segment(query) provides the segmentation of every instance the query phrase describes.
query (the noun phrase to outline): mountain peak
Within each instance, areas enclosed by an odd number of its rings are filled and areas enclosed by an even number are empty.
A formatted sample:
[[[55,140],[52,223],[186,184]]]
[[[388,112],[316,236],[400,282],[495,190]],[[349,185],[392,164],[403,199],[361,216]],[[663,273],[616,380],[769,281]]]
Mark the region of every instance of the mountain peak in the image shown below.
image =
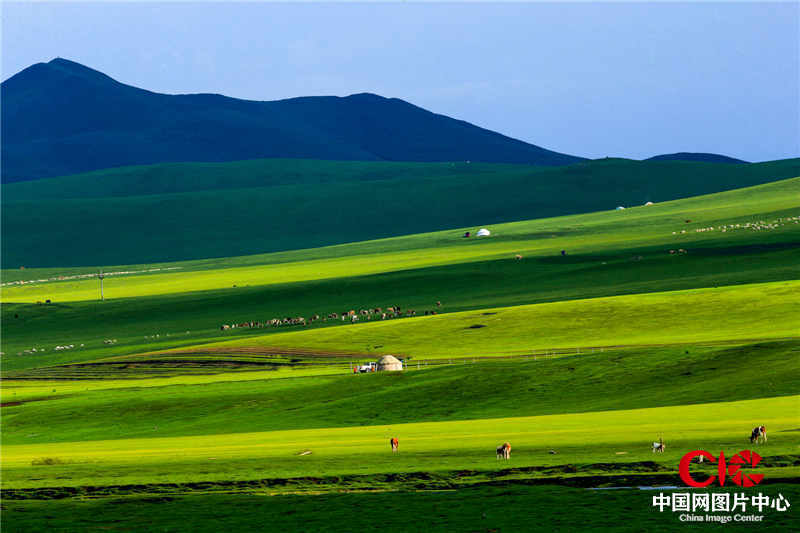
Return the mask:
[[[378,100],[382,101],[388,99],[378,94],[367,92],[362,92],[360,93],[355,93],[347,96],[346,98],[350,99],[367,100]]]
[[[100,72],[76,62],[59,57],[30,67],[2,83],[4,110],[2,117],[3,182],[19,181],[121,166],[184,161],[228,161],[265,158],[284,158],[373,161],[471,161],[563,166],[583,159],[554,152],[443,115],[439,115],[396,98],[387,98],[371,93],[358,93],[343,98],[314,96],[272,101],[249,101],[208,94],[163,95],[121,83]]]
[[[60,71],[63,72],[89,79],[94,79],[108,81],[115,81],[114,79],[101,72],[86,66],[77,62],[59,57],[57,57],[46,63],[51,67]]]

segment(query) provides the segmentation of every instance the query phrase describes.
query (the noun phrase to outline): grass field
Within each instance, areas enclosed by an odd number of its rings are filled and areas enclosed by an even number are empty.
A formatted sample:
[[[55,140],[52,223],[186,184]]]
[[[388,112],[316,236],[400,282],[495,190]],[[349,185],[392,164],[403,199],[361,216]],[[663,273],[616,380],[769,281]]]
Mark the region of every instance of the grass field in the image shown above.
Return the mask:
[[[221,527],[233,531],[261,529],[266,523],[274,530],[334,532],[367,531],[409,531],[432,532],[473,531],[533,531],[546,526],[553,530],[601,529],[605,531],[635,531],[685,528],[677,513],[659,513],[651,506],[653,491],[630,490],[596,491],[577,488],[507,484],[503,485],[442,491],[415,491],[336,494],[267,496],[268,491],[246,494],[174,495],[40,501],[31,500],[11,502],[4,513],[16,528],[8,531],[38,531],[71,528],[86,531],[104,531],[110,528],[157,528],[161,531],[218,531]],[[793,513],[771,513],[767,522],[758,525],[759,531],[788,531],[797,527]],[[796,485],[764,486],[763,493],[773,497],[781,493],[791,501],[797,500],[800,493]],[[724,525],[727,531],[752,531],[753,523],[732,522]],[[719,530],[720,524],[692,523],[692,530]]]
[[[98,368],[93,379],[79,373],[74,380],[47,381],[6,379],[3,384],[4,420],[3,445],[178,436],[408,423],[501,418],[508,415],[531,416],[596,412],[637,407],[662,407],[761,398],[760,390],[750,386],[751,376],[739,370],[742,359],[761,369],[761,380],[772,395],[792,395],[800,388],[800,373],[796,364],[800,351],[800,340],[728,346],[621,349],[555,358],[484,361],[422,367],[400,374],[353,375],[347,367],[319,367],[263,372],[223,372],[204,376],[190,375],[143,379],[115,379],[116,371]]]
[[[494,227],[494,235],[486,240],[460,238],[460,232],[427,234],[322,249],[173,265],[182,270],[105,279],[106,302],[91,301],[98,296],[97,280],[50,282],[3,286],[3,368],[7,370],[164,349],[264,332],[241,330],[221,335],[219,324],[284,316],[308,316],[355,308],[396,305],[422,312],[442,300],[444,313],[487,308],[599,297],[797,279],[799,274],[800,225],[791,220],[768,230],[694,231],[705,227],[793,218],[800,212],[800,178],[747,189],[633,209],[508,224]],[[31,280],[54,273],[27,270],[14,272]],[[44,355],[19,357],[15,354],[34,347],[47,349]],[[53,347],[67,343],[85,347],[54,354]],[[687,248],[688,255],[669,255],[669,249]],[[120,341],[112,348],[102,343],[109,337]],[[53,305],[28,304],[51,298]],[[525,256],[521,262],[512,258],[517,252]]]
[[[229,346],[292,346],[327,351],[339,350],[399,354],[414,359],[519,354],[528,354],[550,348],[583,348],[622,345],[654,345],[783,338],[796,336],[800,330],[800,282],[791,281],[760,284],[623,296],[502,308],[486,308],[482,310],[391,321],[374,322],[356,327],[342,327],[250,337],[226,343],[209,344],[205,348],[223,350]],[[659,324],[658,331],[652,331],[647,325]],[[708,323],[716,323],[714,328],[708,328]]]
[[[631,463],[654,459],[648,444],[662,436],[672,449],[657,458],[667,472],[675,472],[677,462],[687,449],[723,448],[729,457],[747,446],[751,420],[758,419],[771,428],[774,436],[769,446],[769,457],[795,454],[800,440],[795,431],[798,396],[699,405],[529,417],[315,429],[173,437],[81,441],[39,444],[5,444],[2,458],[5,489],[62,486],[82,486],[213,482],[297,478],[312,474],[317,477],[427,471],[440,472],[465,470],[486,471],[509,467],[496,461],[493,450],[503,439],[513,443],[513,467]],[[402,454],[389,453],[388,441],[393,435],[401,440]],[[652,466],[648,473],[658,473],[660,469]],[[298,455],[308,449],[311,455]]]
[[[597,528],[628,530],[680,527],[677,515],[650,509],[651,490],[586,490],[590,487],[683,486],[676,474],[679,458],[693,448],[732,454],[753,447],[747,437],[755,424],[767,425],[770,441],[757,447],[768,490],[797,500],[800,475],[800,216],[800,177],[750,188],[630,209],[493,225],[490,239],[463,239],[461,231],[429,233],[315,249],[170,264],[114,266],[106,270],[172,269],[105,278],[106,302],[97,302],[97,279],[69,279],[2,286],[2,526],[9,531],[131,529],[203,531],[207,527],[251,528],[264,523],[291,530],[347,531],[386,527],[416,531],[518,531],[546,524],[554,529]],[[302,327],[220,330],[220,324],[392,305],[416,310],[418,316],[354,324],[333,320]],[[350,364],[388,353],[406,357],[406,372],[353,374]],[[87,273],[89,268],[4,270],[4,284]],[[768,516],[762,529],[790,530],[798,523],[793,510]],[[512,460],[498,462],[492,450],[503,441],[512,442]],[[390,516],[385,509],[420,517],[416,524]],[[664,437],[667,452],[653,455],[650,443]],[[390,453],[387,439],[400,438],[400,453]],[[55,352],[55,344],[75,347]]]
[[[3,268],[107,265],[234,256],[315,247],[431,231],[596,211],[690,197],[800,176],[799,160],[737,165],[671,161],[637,161],[609,159],[552,168],[505,165],[439,164],[320,162],[285,160],[269,160],[223,164],[186,164],[106,170],[85,175],[3,185],[2,237]]]

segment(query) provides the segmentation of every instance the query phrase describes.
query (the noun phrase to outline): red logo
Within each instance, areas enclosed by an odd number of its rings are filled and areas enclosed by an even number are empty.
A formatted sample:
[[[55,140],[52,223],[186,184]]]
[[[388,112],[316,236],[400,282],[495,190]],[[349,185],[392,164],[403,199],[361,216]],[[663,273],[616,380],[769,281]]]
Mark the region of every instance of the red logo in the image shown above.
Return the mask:
[[[754,468],[762,459],[760,455],[749,450],[743,450],[732,457],[727,463],[723,452],[721,451],[718,459],[705,450],[695,450],[684,455],[679,464],[679,473],[682,480],[691,487],[707,487],[717,479],[720,486],[724,486],[726,479],[739,486],[751,487],[760,483],[765,476],[762,474],[746,474],[740,469],[746,465]],[[690,463],[696,457],[701,457],[711,462],[717,462],[717,476],[711,476],[703,482],[696,481],[689,472]]]

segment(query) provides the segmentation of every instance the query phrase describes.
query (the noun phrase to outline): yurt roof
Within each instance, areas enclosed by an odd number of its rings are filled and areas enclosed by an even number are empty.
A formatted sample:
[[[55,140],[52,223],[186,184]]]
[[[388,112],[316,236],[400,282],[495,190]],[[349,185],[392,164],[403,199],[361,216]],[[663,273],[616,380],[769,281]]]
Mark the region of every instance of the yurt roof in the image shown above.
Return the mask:
[[[395,363],[401,363],[398,359],[391,355],[386,355],[382,357],[381,357],[377,364],[379,364],[383,365]]]

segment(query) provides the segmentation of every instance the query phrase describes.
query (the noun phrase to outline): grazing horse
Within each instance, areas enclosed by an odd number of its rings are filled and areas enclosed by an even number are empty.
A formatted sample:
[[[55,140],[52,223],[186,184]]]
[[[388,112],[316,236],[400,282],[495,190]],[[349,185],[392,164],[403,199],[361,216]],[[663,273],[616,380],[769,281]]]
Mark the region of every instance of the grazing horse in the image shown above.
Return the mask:
[[[664,438],[660,438],[658,442],[653,442],[653,450],[652,448],[653,453],[658,452],[663,453],[665,450],[665,445],[663,439]]]
[[[754,443],[758,444],[760,440],[765,443],[767,442],[767,437],[766,430],[765,426],[758,426],[753,429],[751,433],[750,440],[751,444]]]
[[[511,444],[507,442],[496,448],[496,459],[504,459],[509,460],[510,458]]]
[[[399,440],[395,437],[394,437],[390,439],[390,443],[392,452],[397,452],[398,450],[399,444]]]

